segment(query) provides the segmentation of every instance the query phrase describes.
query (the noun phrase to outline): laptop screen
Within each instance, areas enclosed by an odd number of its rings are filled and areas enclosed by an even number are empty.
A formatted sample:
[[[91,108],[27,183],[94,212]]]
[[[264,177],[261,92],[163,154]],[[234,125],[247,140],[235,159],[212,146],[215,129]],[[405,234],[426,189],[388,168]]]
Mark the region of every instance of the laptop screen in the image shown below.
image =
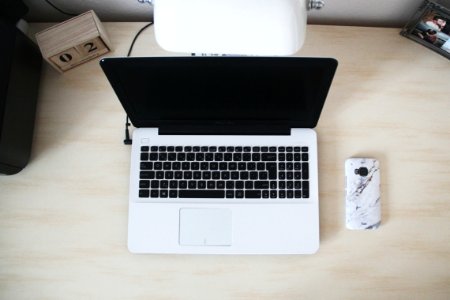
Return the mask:
[[[133,124],[137,127],[158,127],[170,124],[203,125],[213,125],[222,122],[229,124],[275,124],[293,127],[313,128],[317,123],[337,65],[336,60],[327,58],[263,57],[151,57],[147,58],[106,58],[101,61],[101,65]]]

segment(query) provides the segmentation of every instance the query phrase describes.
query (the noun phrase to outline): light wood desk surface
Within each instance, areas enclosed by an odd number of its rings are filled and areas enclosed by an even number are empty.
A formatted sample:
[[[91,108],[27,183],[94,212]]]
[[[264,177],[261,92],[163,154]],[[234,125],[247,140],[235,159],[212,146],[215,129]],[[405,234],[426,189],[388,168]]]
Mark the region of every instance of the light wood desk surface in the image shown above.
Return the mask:
[[[61,75],[46,64],[43,69],[32,156],[29,165],[18,175],[0,177],[0,299],[450,299],[450,61],[422,46],[400,36],[397,29],[321,26],[309,26],[306,44],[298,55],[335,57],[340,63],[317,129],[319,144],[321,248],[317,254],[310,256],[199,256],[177,255],[131,255],[126,248],[130,147],[122,145],[125,114],[99,66],[97,59]],[[361,232],[344,229],[344,160],[351,156],[374,156],[380,160],[382,176],[382,226],[376,231]],[[105,23],[115,49],[109,56],[124,56],[135,34],[144,23]],[[153,30],[148,29],[137,41],[133,56],[170,55],[155,46]],[[37,31],[48,25],[34,24],[31,29]]]

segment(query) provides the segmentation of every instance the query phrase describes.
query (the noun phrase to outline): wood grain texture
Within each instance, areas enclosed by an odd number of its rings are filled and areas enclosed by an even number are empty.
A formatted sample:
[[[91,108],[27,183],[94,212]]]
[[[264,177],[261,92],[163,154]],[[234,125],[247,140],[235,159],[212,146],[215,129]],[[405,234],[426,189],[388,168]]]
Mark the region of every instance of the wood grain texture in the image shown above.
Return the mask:
[[[61,75],[47,65],[43,68],[32,157],[29,165],[18,175],[0,177],[0,299],[450,299],[450,103],[449,99],[450,61],[423,47],[400,36],[397,29],[321,26],[309,26],[306,44],[298,55],[336,57],[340,64],[317,128],[319,141],[321,248],[317,254],[310,256],[243,256],[131,255],[126,247],[127,212],[130,147],[122,145],[125,114],[95,59]],[[345,229],[344,178],[344,160],[350,156],[375,157],[380,161],[381,183],[382,225],[378,230],[358,232]],[[134,35],[145,23],[105,23],[105,27],[115,50],[107,55],[125,56]],[[155,45],[152,29],[143,33],[135,45],[134,56],[169,55]],[[31,27],[37,31],[47,25],[35,24]]]

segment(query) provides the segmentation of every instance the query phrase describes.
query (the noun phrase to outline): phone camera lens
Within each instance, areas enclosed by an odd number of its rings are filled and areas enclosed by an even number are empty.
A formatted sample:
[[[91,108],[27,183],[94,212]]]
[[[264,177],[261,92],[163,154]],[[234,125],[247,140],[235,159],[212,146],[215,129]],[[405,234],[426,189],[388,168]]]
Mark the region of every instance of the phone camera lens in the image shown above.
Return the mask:
[[[359,174],[359,175],[364,177],[368,175],[368,173],[369,173],[367,168],[365,167],[360,167],[359,169],[355,169],[355,174]]]

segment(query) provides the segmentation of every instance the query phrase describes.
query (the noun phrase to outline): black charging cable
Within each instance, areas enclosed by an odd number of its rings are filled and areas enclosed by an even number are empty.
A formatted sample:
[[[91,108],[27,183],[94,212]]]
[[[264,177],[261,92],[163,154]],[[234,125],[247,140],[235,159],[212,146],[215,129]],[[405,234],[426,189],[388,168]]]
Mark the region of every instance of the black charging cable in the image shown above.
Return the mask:
[[[125,130],[125,137],[124,141],[123,141],[125,145],[130,145],[132,144],[132,140],[130,137],[129,128],[131,124],[128,115],[126,115]],[[135,43],[137,39],[143,31],[150,27],[152,24],[153,26],[153,22],[149,22],[151,23],[147,24],[138,31],[133,40],[130,46],[129,50],[127,54],[127,57],[130,57],[131,54]]]
[[[46,2],[56,10],[65,15],[73,17],[71,16],[76,16],[79,14],[75,14],[73,13],[67,12],[61,9],[56,6],[51,2],[48,0],[43,0]]]

